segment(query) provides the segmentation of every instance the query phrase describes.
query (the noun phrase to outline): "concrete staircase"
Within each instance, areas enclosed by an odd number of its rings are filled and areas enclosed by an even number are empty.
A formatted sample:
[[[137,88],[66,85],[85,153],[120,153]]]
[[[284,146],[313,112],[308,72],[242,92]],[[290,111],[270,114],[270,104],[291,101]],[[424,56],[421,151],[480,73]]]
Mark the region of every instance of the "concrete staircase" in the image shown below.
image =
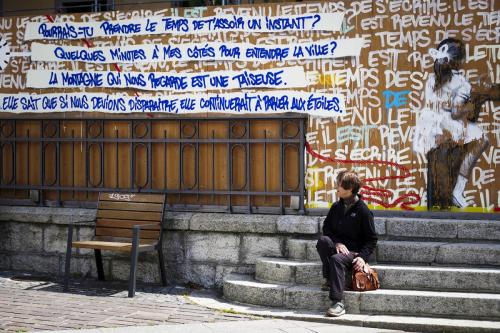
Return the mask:
[[[345,292],[346,313],[351,314],[364,314],[384,319],[374,321],[377,327],[422,331],[483,332],[500,331],[500,221],[475,221],[387,218],[377,218],[376,228],[380,238],[372,267],[378,269],[381,286],[380,290],[362,293],[350,291]],[[316,240],[288,239],[287,244],[287,258],[261,258],[257,260],[255,276],[232,274],[225,278],[223,289],[225,299],[242,303],[307,311],[316,310],[323,313],[330,304],[328,293],[320,290],[321,276],[321,264],[315,248]],[[358,315],[350,324],[372,326],[368,320],[360,321]],[[342,322],[350,321],[347,314]]]

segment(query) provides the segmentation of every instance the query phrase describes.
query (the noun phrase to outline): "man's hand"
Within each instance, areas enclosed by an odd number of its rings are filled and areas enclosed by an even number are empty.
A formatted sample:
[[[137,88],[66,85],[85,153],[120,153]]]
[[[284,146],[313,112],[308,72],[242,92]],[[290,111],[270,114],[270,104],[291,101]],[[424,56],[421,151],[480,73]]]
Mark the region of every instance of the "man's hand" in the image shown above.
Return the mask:
[[[355,257],[353,261],[353,267],[355,271],[362,271],[365,265],[365,263],[364,259],[360,257]]]
[[[347,255],[349,254],[349,251],[345,245],[341,243],[336,243],[335,246],[337,253],[341,253]]]

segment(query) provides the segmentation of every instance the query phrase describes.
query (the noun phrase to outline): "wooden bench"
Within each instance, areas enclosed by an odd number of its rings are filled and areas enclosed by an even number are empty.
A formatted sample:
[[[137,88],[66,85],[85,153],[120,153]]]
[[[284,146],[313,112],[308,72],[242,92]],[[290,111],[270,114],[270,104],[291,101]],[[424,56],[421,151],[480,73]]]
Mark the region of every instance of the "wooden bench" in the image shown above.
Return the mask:
[[[165,201],[165,195],[136,193],[125,194],[119,193],[100,193],[99,195],[95,235],[92,240],[73,241],[73,224],[69,224],[68,231],[65,271],[64,290],[68,291],[72,248],[81,248],[94,249],[98,278],[100,280],[104,280],[104,273],[102,261],[101,250],[117,251],[130,253],[130,271],[128,296],[132,298],[135,294],[137,261],[139,252],[154,251],[158,252],[160,270],[162,285],[166,286],[166,279],[164,261],[162,249],[163,227],[163,216]]]

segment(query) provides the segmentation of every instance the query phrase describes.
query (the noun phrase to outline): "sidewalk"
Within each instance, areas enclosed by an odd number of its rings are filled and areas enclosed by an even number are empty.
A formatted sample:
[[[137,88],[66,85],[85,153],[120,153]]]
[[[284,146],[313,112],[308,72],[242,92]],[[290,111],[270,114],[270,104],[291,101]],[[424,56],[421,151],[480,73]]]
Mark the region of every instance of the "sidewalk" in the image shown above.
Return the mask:
[[[37,330],[55,330],[133,326],[146,326],[164,324],[205,323],[225,321],[249,321],[252,317],[208,309],[191,303],[185,296],[189,293],[189,289],[177,286],[168,287],[154,286],[138,286],[138,292],[134,298],[127,298],[127,283],[102,282],[94,281],[73,282],[68,293],[62,292],[62,285],[58,283],[38,277],[17,280],[15,274],[11,272],[0,272],[0,332],[23,332]]]
[[[62,292],[62,285],[47,277],[24,275],[19,273],[0,271],[0,333],[39,331],[60,331],[66,333],[113,333],[120,332],[127,333],[137,332],[146,333],[209,332],[236,332],[240,333],[255,332],[271,333],[334,332],[397,332],[386,330],[338,325],[331,323],[270,319],[265,320],[260,317],[242,315],[227,311],[214,310],[193,303],[187,296],[192,290],[179,286],[164,287],[158,286],[138,286],[135,298],[127,298],[127,284],[109,281],[103,282],[88,280],[72,283],[68,293]]]
[[[299,321],[271,319],[269,320],[240,321],[209,323],[204,323],[177,325],[163,325],[143,327],[113,328],[85,330],[59,331],[52,333],[134,333],[138,332],[143,333],[231,333],[235,332],[240,333],[392,333],[397,333],[403,331],[396,331],[372,328],[368,328],[338,325],[329,323],[323,323]]]

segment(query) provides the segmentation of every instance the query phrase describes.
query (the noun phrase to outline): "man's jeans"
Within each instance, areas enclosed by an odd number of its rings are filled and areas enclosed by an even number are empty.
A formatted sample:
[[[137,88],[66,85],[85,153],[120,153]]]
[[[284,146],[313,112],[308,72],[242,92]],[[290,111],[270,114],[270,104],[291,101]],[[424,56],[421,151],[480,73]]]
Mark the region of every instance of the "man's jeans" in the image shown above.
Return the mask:
[[[330,290],[330,294],[329,296],[332,301],[337,302],[342,300],[346,281],[345,279],[346,275],[346,271],[352,268],[352,263],[357,253],[351,252],[347,255],[339,253],[338,254],[335,248],[335,243],[327,236],[322,236],[318,241],[316,247],[322,261],[323,267],[323,277],[329,281]]]

